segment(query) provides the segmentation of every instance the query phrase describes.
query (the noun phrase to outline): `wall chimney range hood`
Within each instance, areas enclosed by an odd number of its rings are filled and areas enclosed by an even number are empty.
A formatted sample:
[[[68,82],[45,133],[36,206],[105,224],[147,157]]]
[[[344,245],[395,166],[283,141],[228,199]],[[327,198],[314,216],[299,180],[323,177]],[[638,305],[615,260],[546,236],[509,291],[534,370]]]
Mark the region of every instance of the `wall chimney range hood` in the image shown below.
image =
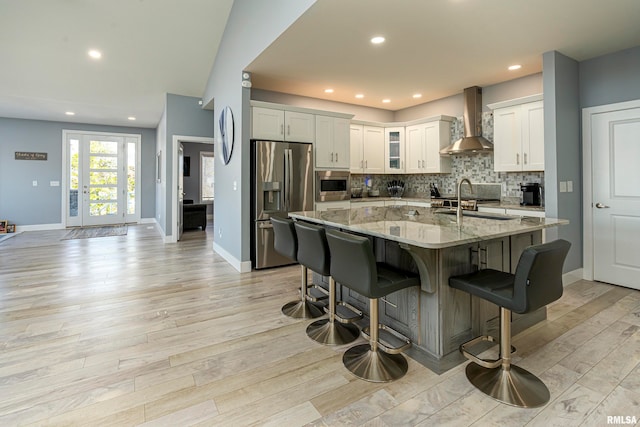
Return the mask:
[[[464,89],[464,112],[463,116],[464,126],[464,137],[458,140],[446,147],[440,150],[440,154],[446,155],[457,154],[470,154],[482,152],[489,152],[493,151],[493,144],[482,136],[482,129],[481,125],[482,121],[482,87],[474,86]]]

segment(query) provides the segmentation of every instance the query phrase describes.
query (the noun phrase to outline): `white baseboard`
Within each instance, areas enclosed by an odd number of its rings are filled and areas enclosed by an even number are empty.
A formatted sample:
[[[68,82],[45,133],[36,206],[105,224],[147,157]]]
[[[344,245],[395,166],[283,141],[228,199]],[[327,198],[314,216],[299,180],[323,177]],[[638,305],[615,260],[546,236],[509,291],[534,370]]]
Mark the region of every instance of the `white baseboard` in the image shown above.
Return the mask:
[[[567,286],[573,283],[583,279],[583,268],[580,268],[563,274],[563,286]]]
[[[22,226],[18,225],[16,227],[16,232],[33,231],[37,231],[56,230],[65,228],[61,222],[56,224],[48,224],[26,225]]]
[[[226,261],[239,272],[242,273],[251,272],[251,261],[241,261],[237,259],[224,249],[220,246],[214,242],[213,245],[213,250],[217,253]]]
[[[156,218],[152,217],[148,218],[141,218],[139,221],[140,224],[148,224],[153,223],[157,224]]]

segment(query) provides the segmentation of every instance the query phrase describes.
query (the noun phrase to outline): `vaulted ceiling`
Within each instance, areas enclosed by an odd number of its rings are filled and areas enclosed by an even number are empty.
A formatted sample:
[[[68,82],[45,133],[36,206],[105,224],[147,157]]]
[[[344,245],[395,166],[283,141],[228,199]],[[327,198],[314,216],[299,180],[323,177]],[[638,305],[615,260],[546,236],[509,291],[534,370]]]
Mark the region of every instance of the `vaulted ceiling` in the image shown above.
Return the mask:
[[[580,61],[640,44],[640,0],[629,0],[318,0],[307,12],[246,68],[253,73],[253,87],[392,110],[396,110],[461,92],[466,86],[485,86],[541,71],[543,53],[553,49]],[[166,92],[198,97],[202,95],[234,0],[0,0],[0,116],[88,123],[155,127],[159,122]],[[386,42],[376,47],[368,42],[374,35],[384,35]],[[100,49],[103,57],[96,61],[87,55],[89,49]],[[523,67],[510,73],[506,67],[516,63]],[[364,98],[356,100],[355,93],[364,93]],[[330,94],[323,92],[328,88],[335,90]]]

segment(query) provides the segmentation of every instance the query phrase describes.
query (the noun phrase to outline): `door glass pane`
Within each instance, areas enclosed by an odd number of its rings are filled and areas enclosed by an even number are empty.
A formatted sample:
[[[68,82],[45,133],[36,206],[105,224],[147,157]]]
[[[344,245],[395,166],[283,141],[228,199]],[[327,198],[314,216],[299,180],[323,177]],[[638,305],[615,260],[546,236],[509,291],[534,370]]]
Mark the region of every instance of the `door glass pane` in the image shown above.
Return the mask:
[[[113,201],[117,200],[117,187],[98,187],[94,186],[89,190],[89,194],[91,202],[98,201]]]
[[[68,213],[69,217],[78,217],[78,203],[79,169],[79,139],[69,139],[69,146],[70,166],[69,171],[69,200]]]
[[[136,202],[135,196],[136,194],[135,190],[136,164],[136,143],[132,142],[127,144],[127,198],[126,202],[127,206],[127,214],[135,214]]]
[[[90,143],[90,153],[113,154],[117,154],[118,148],[118,142],[112,141],[101,141],[92,140]]]
[[[117,172],[101,172],[91,171],[90,173],[91,185],[100,185],[104,184],[115,185],[117,184]]]
[[[95,203],[91,202],[89,210],[90,216],[94,216],[117,215],[117,202],[104,203],[100,202],[101,203]]]
[[[117,157],[98,156],[92,155],[90,157],[90,169],[98,170],[99,169],[103,169],[113,170],[117,169]]]

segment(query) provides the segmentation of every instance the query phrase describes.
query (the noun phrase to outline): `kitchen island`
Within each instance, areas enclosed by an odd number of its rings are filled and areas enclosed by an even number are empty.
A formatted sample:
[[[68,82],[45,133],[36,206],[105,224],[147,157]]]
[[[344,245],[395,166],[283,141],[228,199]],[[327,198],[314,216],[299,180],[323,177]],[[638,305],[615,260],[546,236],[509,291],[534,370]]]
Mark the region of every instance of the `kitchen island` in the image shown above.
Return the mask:
[[[377,261],[384,261],[402,268],[419,272],[422,286],[402,290],[380,300],[380,321],[410,337],[416,350],[439,360],[456,350],[460,344],[475,336],[488,333],[497,336],[499,310],[495,305],[448,287],[449,276],[471,272],[478,268],[490,268],[513,272],[525,247],[542,242],[542,229],[567,224],[566,220],[547,218],[537,218],[465,212],[461,226],[457,226],[455,211],[410,206],[391,206],[322,211],[293,212],[289,215],[296,220],[306,221],[367,236],[373,240]],[[547,317],[545,308],[521,317],[514,313],[513,328],[515,333]],[[339,287],[339,298],[366,312],[368,300],[345,287]],[[314,275],[314,282],[327,282],[324,278]]]

